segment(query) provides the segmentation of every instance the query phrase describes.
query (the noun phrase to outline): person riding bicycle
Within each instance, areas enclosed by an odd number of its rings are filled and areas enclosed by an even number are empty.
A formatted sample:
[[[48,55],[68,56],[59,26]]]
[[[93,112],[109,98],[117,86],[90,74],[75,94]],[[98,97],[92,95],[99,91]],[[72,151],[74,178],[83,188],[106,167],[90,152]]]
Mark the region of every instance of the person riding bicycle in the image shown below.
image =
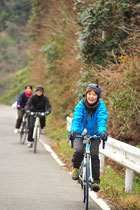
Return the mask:
[[[69,134],[69,139],[74,141],[75,150],[72,159],[73,166],[72,179],[77,180],[79,177],[79,170],[83,157],[85,146],[82,139],[76,138],[76,135],[81,135],[84,129],[88,129],[86,135],[90,135],[91,136],[96,135],[100,135],[102,140],[107,141],[106,126],[108,116],[105,103],[101,100],[101,89],[95,84],[89,84],[86,90],[86,92],[85,96],[77,105],[74,110],[74,114],[73,116],[71,130]],[[98,187],[98,189],[100,189],[98,184],[100,184],[100,169],[99,150],[100,140],[98,139],[95,139],[91,140],[91,145],[90,149],[92,166],[92,174],[94,181],[92,185],[92,189],[94,189],[94,187]]]
[[[20,94],[17,100],[17,110],[18,116],[16,122],[14,133],[16,133],[16,135],[19,131],[20,126],[21,126],[23,115],[25,111],[25,108],[27,104],[28,100],[32,95],[32,86],[30,85],[26,85],[25,87],[25,91]]]
[[[36,89],[36,94],[33,95],[29,100],[27,104],[26,114],[30,114],[30,112],[45,112],[46,116],[47,115],[51,113],[51,106],[49,101],[47,97],[45,96],[44,95],[44,88],[42,86],[38,86]],[[33,131],[34,127],[35,119],[33,115],[30,115],[29,127],[28,142],[28,146],[30,149],[33,145],[33,140],[34,142],[33,135]],[[46,124],[46,120],[45,116],[40,116],[41,132],[43,135],[44,133],[44,128]]]

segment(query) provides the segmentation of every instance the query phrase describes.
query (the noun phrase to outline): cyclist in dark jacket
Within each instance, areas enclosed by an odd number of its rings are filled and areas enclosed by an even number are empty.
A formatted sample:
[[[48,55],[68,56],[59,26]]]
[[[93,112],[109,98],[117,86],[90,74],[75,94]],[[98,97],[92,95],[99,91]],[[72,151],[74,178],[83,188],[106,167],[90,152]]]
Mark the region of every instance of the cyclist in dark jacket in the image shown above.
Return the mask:
[[[36,94],[33,95],[29,100],[27,104],[27,108],[26,113],[35,112],[45,112],[46,116],[47,115],[51,113],[51,106],[49,101],[47,97],[45,96],[44,95],[44,88],[42,86],[38,86],[36,89]],[[29,131],[28,138],[28,146],[30,149],[33,145],[33,140],[34,142],[33,135],[33,131],[35,120],[34,116],[30,115]],[[41,132],[43,135],[44,133],[44,128],[46,124],[46,120],[45,116],[40,116]]]
[[[24,110],[27,104],[28,100],[32,95],[32,86],[30,85],[26,85],[25,87],[25,91],[20,94],[17,101],[17,106],[18,116],[16,121],[15,130],[15,131],[13,132],[18,133],[22,120],[24,112]]]

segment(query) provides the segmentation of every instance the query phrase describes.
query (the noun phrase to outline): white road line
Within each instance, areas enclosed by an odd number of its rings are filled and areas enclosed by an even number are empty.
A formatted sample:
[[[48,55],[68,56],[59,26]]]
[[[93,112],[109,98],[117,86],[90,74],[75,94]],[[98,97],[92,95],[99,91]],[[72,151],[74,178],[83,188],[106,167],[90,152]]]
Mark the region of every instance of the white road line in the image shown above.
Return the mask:
[[[90,190],[89,189],[89,194],[92,199],[104,210],[110,210],[110,207],[104,202],[106,201],[103,201],[100,197],[99,199],[96,193]]]
[[[56,154],[49,145],[44,142],[44,141],[40,139],[41,140],[39,140],[47,151],[51,153],[51,155],[56,161],[56,163],[57,161],[60,166],[64,166],[65,164],[60,160]]]
[[[98,198],[97,194],[94,192],[90,190],[89,189],[89,194],[92,199],[104,210],[110,210],[110,207],[100,198]],[[40,139],[41,144],[42,144],[47,151],[51,153],[51,155],[56,161],[60,166],[65,166],[65,165],[58,157],[49,145],[44,142],[44,141]],[[70,171],[69,174],[71,175]]]

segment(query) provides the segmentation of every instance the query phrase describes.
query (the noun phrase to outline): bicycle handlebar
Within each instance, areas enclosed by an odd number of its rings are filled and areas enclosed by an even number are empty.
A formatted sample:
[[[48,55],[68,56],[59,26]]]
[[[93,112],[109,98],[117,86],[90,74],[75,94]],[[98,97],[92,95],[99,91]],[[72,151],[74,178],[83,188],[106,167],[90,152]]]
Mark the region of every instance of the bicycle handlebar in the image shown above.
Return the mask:
[[[44,116],[45,116],[45,112],[31,112],[30,115],[34,115],[39,116],[37,115]]]
[[[94,138],[94,139],[101,139],[101,136],[100,135],[93,135],[93,136],[89,136],[91,140],[91,138]],[[102,140],[103,144],[102,144],[102,147],[103,149],[105,148],[105,141],[104,140]],[[84,136],[81,135],[77,135],[76,138],[84,138]],[[71,140],[71,148],[73,148],[73,142],[74,142],[74,140]],[[85,136],[86,137],[86,136]],[[87,137],[88,137],[88,136]]]

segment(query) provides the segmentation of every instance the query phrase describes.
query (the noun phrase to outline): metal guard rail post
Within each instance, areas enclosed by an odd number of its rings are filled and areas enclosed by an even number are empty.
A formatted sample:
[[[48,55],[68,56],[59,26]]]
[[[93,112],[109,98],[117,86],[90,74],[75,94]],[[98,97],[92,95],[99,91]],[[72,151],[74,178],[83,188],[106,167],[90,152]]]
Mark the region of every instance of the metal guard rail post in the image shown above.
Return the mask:
[[[125,192],[130,193],[132,193],[133,183],[133,176],[134,172],[140,174],[140,149],[125,143],[117,140],[113,138],[109,137],[106,143],[105,149],[102,149],[102,147],[100,144],[100,169],[102,173],[104,170],[104,166],[105,156],[109,158],[126,168],[125,171]],[[67,122],[66,127],[67,131],[70,131],[72,119],[73,118],[67,117]]]

